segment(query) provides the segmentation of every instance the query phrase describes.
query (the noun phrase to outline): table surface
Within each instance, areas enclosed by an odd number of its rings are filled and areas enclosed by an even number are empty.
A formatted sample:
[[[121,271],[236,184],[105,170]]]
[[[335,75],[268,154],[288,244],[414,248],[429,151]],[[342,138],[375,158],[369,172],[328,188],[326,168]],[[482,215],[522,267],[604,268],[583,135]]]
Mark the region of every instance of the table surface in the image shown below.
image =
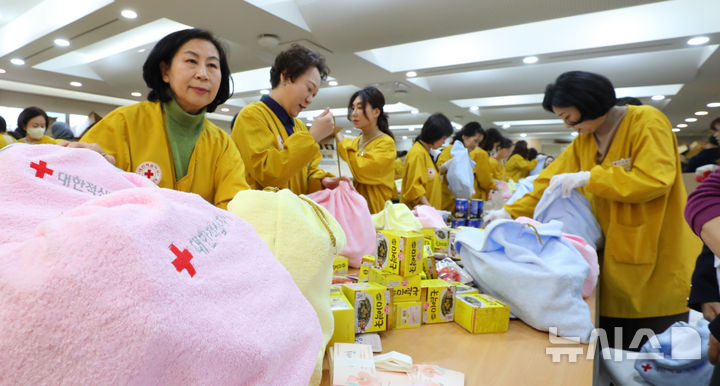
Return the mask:
[[[588,350],[594,351],[596,347],[568,342],[564,344],[551,343],[547,332],[536,330],[519,320],[510,320],[508,332],[502,333],[472,334],[455,322],[425,325],[418,328],[387,331],[380,333],[383,352],[395,351],[410,355],[415,363],[435,364],[450,369],[465,373],[465,385],[510,385],[527,384],[550,385],[593,385],[594,360],[587,358]],[[564,354],[560,362],[553,363],[552,356],[546,353],[546,348],[574,348],[576,352],[582,352],[573,363],[568,361],[568,356]],[[590,309],[592,320],[596,321],[596,293],[594,292],[586,300]],[[329,372],[325,369],[321,385],[330,385]]]

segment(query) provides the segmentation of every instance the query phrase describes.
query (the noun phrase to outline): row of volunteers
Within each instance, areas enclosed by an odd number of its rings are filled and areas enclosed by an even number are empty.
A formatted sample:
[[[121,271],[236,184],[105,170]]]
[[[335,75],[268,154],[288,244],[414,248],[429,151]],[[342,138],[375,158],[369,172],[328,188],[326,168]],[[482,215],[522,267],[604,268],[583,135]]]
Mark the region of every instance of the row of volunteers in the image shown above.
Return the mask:
[[[230,97],[230,72],[225,51],[219,41],[207,31],[190,29],[169,34],[156,44],[143,66],[143,77],[150,90],[148,101],[118,108],[92,127],[77,143],[63,142],[59,145],[92,148],[124,170],[144,175],[160,186],[198,194],[221,209],[243,189],[287,188],[299,195],[337,186],[340,179],[319,168],[320,156],[318,142],[334,134],[335,127],[331,113],[326,109],[308,129],[296,116],[311,104],[328,72],[323,57],[297,44],[277,56],[270,72],[272,91],[258,101],[243,108],[234,123],[231,137],[204,117]],[[600,323],[614,343],[612,327],[622,327],[625,349],[637,329],[649,328],[659,333],[675,321],[687,318],[686,298],[689,291],[693,258],[698,255],[701,243],[682,219],[686,198],[675,137],[668,119],[652,106],[617,106],[612,82],[598,74],[577,71],[565,73],[547,87],[542,107],[558,116],[579,134],[566,150],[535,179],[534,190],[512,204],[486,215],[486,224],[498,219],[533,215],[534,207],[546,189],[562,189],[564,196],[577,188],[590,202],[606,239],[600,278]],[[372,87],[351,95],[347,115],[363,133],[353,140],[340,138],[337,151],[352,169],[356,189],[364,195],[372,212],[377,212],[393,194],[395,146],[383,108],[384,96]],[[449,208],[450,200],[440,178],[447,168],[449,150],[443,151],[436,164],[429,150],[438,148],[454,133],[449,119],[440,113],[428,117],[403,164],[401,200],[409,206],[428,204],[438,208]],[[475,197],[486,198],[496,179],[516,177],[516,169],[527,170],[536,167],[528,158],[526,146],[517,144],[502,172],[502,161],[513,145],[489,129],[484,134],[478,126],[468,125],[453,137],[464,144],[477,164]]]

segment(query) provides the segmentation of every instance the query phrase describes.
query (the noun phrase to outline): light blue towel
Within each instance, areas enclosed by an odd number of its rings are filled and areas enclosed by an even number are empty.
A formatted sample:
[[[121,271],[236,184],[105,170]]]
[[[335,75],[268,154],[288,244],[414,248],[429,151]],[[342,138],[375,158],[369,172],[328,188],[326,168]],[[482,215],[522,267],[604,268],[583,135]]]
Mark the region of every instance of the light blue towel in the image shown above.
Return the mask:
[[[533,186],[534,182],[538,175],[530,176],[520,179],[516,184],[516,189],[512,196],[507,200],[506,204],[509,205],[513,203],[518,199],[525,195],[525,194],[533,191]]]
[[[653,359],[636,359],[634,367],[646,381],[656,386],[687,385],[708,385],[712,375],[714,367],[708,360],[708,347],[709,337],[708,322],[701,318],[694,327],[684,322],[677,322],[661,334],[654,336],[658,339],[654,343],[652,338],[645,343],[641,349],[640,354],[654,353],[661,358]]]
[[[510,220],[496,220],[484,231],[471,228],[462,229],[456,236],[455,242],[461,244],[460,253],[465,268],[481,288],[509,305],[512,313],[529,325],[539,330],[548,331],[550,327],[557,327],[558,337],[577,338],[584,343],[588,343],[593,327],[589,309],[582,296],[582,286],[590,270],[589,265],[569,241],[562,237],[561,223],[555,221],[535,227]]]
[[[534,211],[533,218],[538,221],[545,223],[555,220],[562,222],[562,231],[564,232],[582,237],[586,242],[596,250],[603,245],[603,234],[599,224],[595,218],[589,202],[586,197],[577,190],[573,190],[571,196],[563,199],[561,189],[556,189],[550,193],[546,189],[543,195],[537,204]]]
[[[529,176],[535,176],[539,174],[544,168],[545,166],[546,158],[542,157],[544,158],[538,158],[538,162],[536,166],[533,170],[529,172]]]

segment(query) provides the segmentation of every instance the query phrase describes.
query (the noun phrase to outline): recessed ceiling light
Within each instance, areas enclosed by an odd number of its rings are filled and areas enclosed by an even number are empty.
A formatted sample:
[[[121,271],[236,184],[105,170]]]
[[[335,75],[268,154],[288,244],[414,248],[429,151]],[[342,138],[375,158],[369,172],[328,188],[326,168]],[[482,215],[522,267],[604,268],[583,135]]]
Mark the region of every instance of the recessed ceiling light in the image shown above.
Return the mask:
[[[704,36],[699,36],[701,37],[695,37],[688,40],[687,43],[689,45],[701,45],[706,43],[710,40],[708,37]]]
[[[665,96],[663,95],[655,95],[650,98],[655,101],[659,101],[665,99]]]
[[[76,87],[81,87],[82,85],[82,83],[81,82],[73,81],[69,83],[71,86]]]
[[[707,112],[709,111],[697,111],[693,114],[697,116],[702,116],[710,114]]]
[[[538,57],[534,56],[528,56],[523,59],[523,63],[528,64],[533,64],[538,62]]]
[[[402,136],[403,141],[404,140],[407,140],[408,138],[408,136]]]
[[[6,70],[1,68],[0,69],[0,74],[2,74],[6,73]]]
[[[338,82],[334,80],[332,80],[328,82],[328,85],[331,86],[337,86],[338,84]]]
[[[521,132],[520,137],[524,138],[528,135],[526,133],[522,133]]]
[[[19,58],[13,58],[9,61],[13,64],[16,65],[24,65],[25,63],[25,61],[23,59]]]
[[[685,123],[682,123],[675,125],[680,128],[685,128],[689,126]]]
[[[687,118],[683,121],[691,123],[694,122],[695,122],[699,119],[695,118]]]
[[[411,127],[407,129],[409,130],[408,131],[412,132],[416,129],[415,128]]]
[[[347,134],[351,134],[353,132],[351,130],[347,130],[345,131]]]
[[[479,109],[479,107],[477,106],[472,106],[468,109],[470,109],[470,111],[478,111]]]
[[[135,11],[128,9],[126,9],[121,11],[121,15],[126,18],[129,19],[134,19],[138,17],[137,13]]]
[[[502,127],[503,129],[507,129],[511,127],[511,124],[507,123],[505,124],[503,124]]]
[[[139,92],[135,91],[136,92],[131,92],[131,96],[135,97],[139,97],[143,95]]]
[[[260,94],[265,95],[267,95],[271,92],[269,90],[265,89],[261,90],[260,89]]]
[[[146,51],[146,49],[144,48],[142,48],[137,51],[138,53],[142,53]]]
[[[412,114],[418,114],[419,112],[419,110],[417,109],[413,109],[409,112]]]
[[[60,38],[54,40],[54,44],[57,46],[64,47],[66,47],[70,45],[70,43],[68,40]]]
[[[672,132],[677,132],[682,131],[678,128],[674,128],[673,127]]]
[[[416,75],[418,74],[414,71],[410,71],[406,72],[406,77],[410,78],[418,76]]]
[[[228,108],[221,108],[221,111],[224,112],[228,112],[231,110]]]
[[[575,137],[578,136],[578,132],[574,131],[572,133],[571,131],[571,136]]]
[[[712,103],[708,103],[706,106],[710,108],[720,107],[720,102],[710,102]]]

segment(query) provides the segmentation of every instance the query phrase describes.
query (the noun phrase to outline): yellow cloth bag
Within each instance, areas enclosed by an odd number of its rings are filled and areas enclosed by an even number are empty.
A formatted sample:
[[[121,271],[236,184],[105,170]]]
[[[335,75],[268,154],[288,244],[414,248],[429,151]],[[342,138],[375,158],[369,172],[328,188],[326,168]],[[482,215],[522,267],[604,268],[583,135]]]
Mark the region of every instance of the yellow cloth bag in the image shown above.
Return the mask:
[[[422,224],[406,205],[401,203],[395,204],[389,201],[386,201],[384,209],[376,214],[372,215],[372,219],[376,230],[391,230],[403,232],[411,232],[409,231],[420,232],[422,229]]]
[[[338,253],[345,247],[346,239],[343,230],[330,213],[303,195],[299,196],[287,189],[279,190],[267,189],[263,191],[255,190],[239,191],[228,205],[228,210],[242,218],[251,224],[276,257],[290,273],[295,283],[316,311],[323,333],[323,348],[318,354],[316,366],[310,384],[315,385],[320,383],[322,376],[322,365],[325,347],[332,336],[334,328],[334,320],[330,305],[330,286],[333,274],[333,262]]]

